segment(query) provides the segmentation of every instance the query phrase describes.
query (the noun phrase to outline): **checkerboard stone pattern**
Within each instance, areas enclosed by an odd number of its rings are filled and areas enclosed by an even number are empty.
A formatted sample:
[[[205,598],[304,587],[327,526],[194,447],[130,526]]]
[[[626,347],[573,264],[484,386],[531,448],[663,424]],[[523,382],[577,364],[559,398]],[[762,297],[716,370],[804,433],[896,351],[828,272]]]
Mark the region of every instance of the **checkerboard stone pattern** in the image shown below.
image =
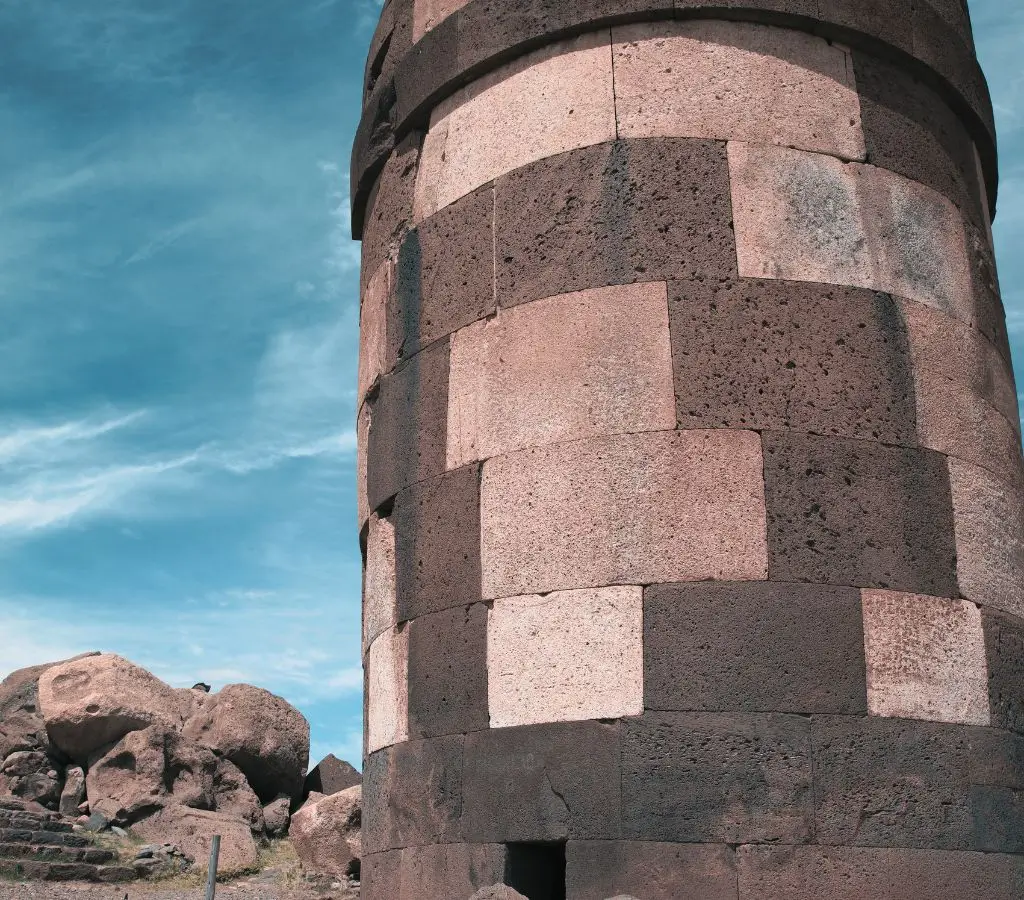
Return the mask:
[[[725,5],[694,0],[386,0],[367,68],[365,116],[353,157],[354,228],[363,241],[359,415],[359,525],[365,561],[363,650],[367,681],[363,890],[370,900],[459,900],[504,877],[515,844],[564,845],[568,900],[599,900],[621,893],[647,900],[1009,900],[1024,897],[1024,497],[1019,416],[990,234],[997,182],[990,105],[963,0],[734,0]]]

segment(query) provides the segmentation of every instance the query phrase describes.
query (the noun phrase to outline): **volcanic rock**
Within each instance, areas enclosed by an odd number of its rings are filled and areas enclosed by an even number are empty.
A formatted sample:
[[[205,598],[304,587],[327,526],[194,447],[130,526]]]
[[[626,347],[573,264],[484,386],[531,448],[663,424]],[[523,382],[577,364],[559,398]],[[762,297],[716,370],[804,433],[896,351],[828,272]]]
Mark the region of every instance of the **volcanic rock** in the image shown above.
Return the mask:
[[[307,798],[312,791],[326,795],[334,794],[362,783],[362,775],[350,764],[337,758],[334,754],[330,754],[312,769],[306,777],[303,790],[303,799]]]
[[[362,794],[361,786],[357,785],[341,792],[317,798],[315,794],[291,819],[290,836],[294,848],[305,870],[311,873],[345,876],[354,870],[354,865],[361,857],[361,839],[360,835]]]
[[[147,841],[160,844],[173,843],[200,871],[208,868],[209,854],[212,837],[218,833],[221,837],[218,873],[229,877],[258,869],[257,846],[248,824],[242,820],[220,813],[172,805],[133,826],[133,833]]]

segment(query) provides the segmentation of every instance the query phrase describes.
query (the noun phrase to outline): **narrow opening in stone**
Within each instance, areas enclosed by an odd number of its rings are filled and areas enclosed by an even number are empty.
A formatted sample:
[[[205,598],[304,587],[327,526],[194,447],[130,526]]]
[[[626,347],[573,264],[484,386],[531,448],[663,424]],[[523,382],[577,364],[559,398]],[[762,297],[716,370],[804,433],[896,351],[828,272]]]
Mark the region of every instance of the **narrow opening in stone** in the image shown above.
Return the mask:
[[[565,845],[561,843],[511,843],[507,847],[505,883],[531,900],[566,900],[566,856]]]

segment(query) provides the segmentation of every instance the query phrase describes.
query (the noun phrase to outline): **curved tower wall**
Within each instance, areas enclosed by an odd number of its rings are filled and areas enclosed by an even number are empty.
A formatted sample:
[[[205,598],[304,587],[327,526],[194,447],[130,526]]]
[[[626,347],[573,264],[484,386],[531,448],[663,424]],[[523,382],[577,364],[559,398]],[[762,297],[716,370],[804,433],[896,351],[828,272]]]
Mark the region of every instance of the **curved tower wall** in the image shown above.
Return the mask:
[[[363,242],[359,416],[360,529],[365,552],[364,649],[367,678],[363,893],[372,900],[461,897],[504,878],[540,900],[562,889],[527,885],[523,872],[565,870],[565,897],[596,900],[622,893],[648,900],[1008,899],[1024,896],[1024,580],[1019,416],[989,229],[997,185],[991,108],[961,0],[571,0],[389,0],[370,53],[364,116],[353,156],[353,223]]]

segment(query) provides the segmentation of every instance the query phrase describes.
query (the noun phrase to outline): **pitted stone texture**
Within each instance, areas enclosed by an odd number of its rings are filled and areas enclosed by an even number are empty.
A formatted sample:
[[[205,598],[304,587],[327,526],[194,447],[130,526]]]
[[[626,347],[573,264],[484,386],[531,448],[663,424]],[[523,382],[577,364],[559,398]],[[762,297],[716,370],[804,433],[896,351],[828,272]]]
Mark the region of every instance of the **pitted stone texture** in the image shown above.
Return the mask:
[[[423,351],[381,380],[379,393],[371,404],[368,442],[367,469],[369,510],[374,510],[405,487],[443,472],[445,468],[447,393],[449,358],[448,341],[443,341]]]
[[[426,346],[458,329],[493,313],[495,307],[493,218],[494,206],[494,188],[485,187],[455,202],[420,224],[407,234],[399,250],[395,283],[388,314],[388,358],[392,360],[408,358]]]
[[[574,900],[605,900],[614,896],[634,895],[650,900],[736,900],[736,872],[732,849],[721,845],[694,845],[622,841],[574,841],[567,844],[566,894]]]
[[[435,107],[424,145],[416,186],[415,213],[420,221],[454,201],[502,175],[539,159],[614,139],[615,125],[610,36],[606,29],[546,46],[485,75]]]
[[[646,281],[699,278],[711,281],[736,276],[736,254],[729,194],[729,172],[724,143],[692,139],[643,139],[604,144],[537,162],[498,180],[495,186],[496,289],[500,307],[586,289]]]
[[[409,624],[409,731],[412,738],[471,732],[488,728],[487,608],[480,603],[419,617]]]
[[[363,589],[363,653],[366,653],[373,641],[397,623],[396,586],[395,533],[393,522],[389,519],[373,516],[370,521],[367,542]]]
[[[363,294],[360,315],[360,342],[357,393],[357,403],[361,404],[371,388],[388,368],[386,361],[387,335],[387,302],[391,287],[393,265],[390,260],[385,260],[371,277]]]
[[[777,431],[763,434],[769,546],[769,568],[771,580],[873,587],[939,596],[957,596],[956,568],[957,563],[949,480],[945,458],[931,451],[883,446],[875,442],[808,436]]]
[[[962,595],[986,607],[993,607],[1018,616],[1024,616],[1024,495],[1018,487],[996,478],[985,470],[951,458],[948,462],[952,494],[956,539],[958,584]]]
[[[463,736],[452,736],[399,744],[368,756],[365,762],[363,784],[364,816],[362,841],[366,853],[433,843],[447,843],[461,840],[460,818],[463,810]]]
[[[471,0],[413,0],[413,42],[417,41],[426,33],[437,26],[443,20],[467,4]]]
[[[1024,621],[1016,617],[990,610],[983,610],[982,615],[988,671],[988,694],[993,726],[1024,733]]]
[[[776,428],[916,445],[914,385],[907,334],[899,303],[888,295],[850,287],[767,280],[735,279],[712,281],[674,281],[670,286],[670,315],[678,422],[684,427]]]
[[[863,592],[863,607],[869,712],[876,716],[899,717],[978,725],[990,724],[987,668],[981,612],[972,602],[885,591],[867,590]]]
[[[396,257],[402,238],[412,223],[414,192],[423,133],[414,131],[403,139],[388,157],[383,169],[369,195],[362,234],[362,286],[365,291],[366,282],[386,258]]]
[[[399,621],[414,619],[425,614],[481,601],[479,467],[474,465],[451,471],[402,492],[396,500],[392,518],[396,529],[397,602]]]
[[[758,581],[767,577],[763,469],[760,439],[754,432],[724,430],[656,433],[579,441],[494,458],[484,463],[481,498],[483,590],[485,599],[594,586],[717,579]]]
[[[739,900],[907,900],[1009,900],[1024,895],[1024,860],[1017,856],[986,853],[904,849],[827,847],[747,847],[739,848],[737,858]]]
[[[456,843],[414,847],[363,857],[361,871],[361,900],[425,900],[429,898],[453,898],[463,900],[482,888],[502,880],[505,870],[506,848],[499,844],[474,845]]]
[[[589,722],[575,722],[487,730],[466,737],[462,822],[465,839],[476,842],[537,841],[619,837],[620,824],[619,726]]]
[[[811,724],[808,718],[778,715],[647,713],[643,718],[626,721],[622,753],[623,836],[637,840],[728,843],[765,842],[804,843],[813,835],[813,806],[810,747]]]
[[[592,436],[673,429],[675,425],[671,356],[665,284],[658,282],[598,289],[544,299],[499,312],[497,317],[465,328],[452,337],[448,408],[447,464],[449,468],[529,447]]]
[[[357,520],[360,532],[364,526],[370,514],[368,498],[367,457],[369,440],[370,410],[369,405],[363,405],[358,412],[356,429],[357,437],[356,466],[356,486]]]
[[[643,660],[643,588],[620,586],[500,599],[491,605],[487,625],[487,672],[490,724],[494,728],[550,722],[618,718],[642,713],[644,705]]]
[[[408,740],[408,627],[399,627],[384,632],[370,645],[367,662],[367,753],[373,753],[379,749]]]
[[[645,706],[657,710],[865,714],[867,707],[865,681],[864,640],[860,592],[853,588],[765,583],[712,583],[657,585],[645,588],[644,605]]]
[[[988,728],[903,719],[814,717],[813,726],[817,843],[831,845],[925,848],[1017,853],[1024,851],[1024,738]]]
[[[757,24],[717,21],[639,23],[612,29],[618,137],[692,137],[747,141],[833,154],[843,158],[864,160],[865,145],[851,55],[844,48],[803,32]]]
[[[890,292],[926,304],[970,323],[975,314],[966,238],[961,214],[946,197],[929,188],[882,169],[795,150],[761,147],[735,142],[728,144],[740,275],[754,277],[841,284]]]

